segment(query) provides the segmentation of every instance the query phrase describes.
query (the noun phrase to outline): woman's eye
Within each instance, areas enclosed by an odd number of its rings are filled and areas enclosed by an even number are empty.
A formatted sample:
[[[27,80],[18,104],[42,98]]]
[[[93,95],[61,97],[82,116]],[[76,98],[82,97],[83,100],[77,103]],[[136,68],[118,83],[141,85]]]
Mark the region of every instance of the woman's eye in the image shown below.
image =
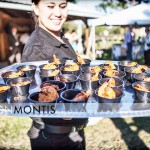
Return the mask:
[[[55,6],[50,6],[50,5],[46,7],[53,9],[54,7]]]
[[[60,5],[60,8],[64,9],[65,7],[66,9],[66,5]]]

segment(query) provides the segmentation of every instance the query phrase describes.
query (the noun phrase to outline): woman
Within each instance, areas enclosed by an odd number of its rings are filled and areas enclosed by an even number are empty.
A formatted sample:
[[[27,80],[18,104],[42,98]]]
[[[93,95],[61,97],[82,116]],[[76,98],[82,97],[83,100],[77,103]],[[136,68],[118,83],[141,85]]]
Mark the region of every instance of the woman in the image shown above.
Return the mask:
[[[65,58],[72,59],[76,58],[76,55],[74,51],[66,38],[62,36],[61,32],[61,28],[63,24],[67,18],[67,4],[66,0],[32,0],[34,13],[36,18],[37,24],[35,31],[31,35],[24,49],[22,59],[23,62],[34,61],[48,60],[52,59],[54,53],[58,58],[62,60]],[[77,150],[85,149],[85,144],[84,133],[83,129],[87,123],[87,119],[64,119],[62,118],[58,119],[52,118],[54,119],[42,118],[34,118],[33,124],[28,134],[31,140],[31,145],[32,149],[47,149],[51,150],[56,149],[70,149],[68,150],[79,149]],[[43,123],[46,128],[43,129]],[[74,130],[74,132],[70,131]]]

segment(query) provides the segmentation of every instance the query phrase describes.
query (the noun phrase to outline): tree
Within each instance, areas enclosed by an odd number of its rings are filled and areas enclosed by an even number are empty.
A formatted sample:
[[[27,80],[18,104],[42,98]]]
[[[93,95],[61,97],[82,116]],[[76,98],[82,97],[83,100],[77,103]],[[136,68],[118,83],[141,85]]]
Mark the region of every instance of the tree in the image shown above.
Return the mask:
[[[147,3],[150,1],[148,0],[102,0],[98,7],[103,9],[105,12],[106,14],[109,8],[110,9],[115,10],[118,9],[125,9],[131,6],[136,5],[142,3],[142,2]]]

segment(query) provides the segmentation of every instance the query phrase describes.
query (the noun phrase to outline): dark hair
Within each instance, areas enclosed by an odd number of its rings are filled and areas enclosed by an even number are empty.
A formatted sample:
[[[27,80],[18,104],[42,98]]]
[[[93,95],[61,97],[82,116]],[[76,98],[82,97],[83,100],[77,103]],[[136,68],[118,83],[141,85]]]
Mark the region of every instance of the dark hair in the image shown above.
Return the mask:
[[[32,4],[33,3],[37,5],[40,1],[41,0],[32,0]],[[72,2],[74,0],[66,0]]]
[[[39,0],[32,0],[32,3],[37,4],[41,1]]]
[[[146,26],[145,31],[148,32],[150,31],[148,26],[147,28]]]
[[[38,18],[34,12],[33,10],[31,14],[32,14],[32,17],[35,23],[35,25],[38,25],[39,21],[38,23]],[[40,1],[41,0],[32,0],[32,4],[33,2],[36,6]]]

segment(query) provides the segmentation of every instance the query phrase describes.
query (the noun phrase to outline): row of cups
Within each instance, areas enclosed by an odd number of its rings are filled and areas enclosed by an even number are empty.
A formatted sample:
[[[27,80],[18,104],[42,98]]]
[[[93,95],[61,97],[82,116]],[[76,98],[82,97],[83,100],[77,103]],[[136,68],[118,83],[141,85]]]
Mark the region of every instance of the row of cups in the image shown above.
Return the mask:
[[[11,79],[7,81],[7,85],[11,86],[10,92],[11,90],[11,95],[16,96],[21,95],[19,96],[28,95],[29,93],[29,89],[31,81],[29,78],[25,77],[21,77],[17,78]],[[99,86],[93,88],[93,94],[98,102],[116,103],[120,102],[121,99],[123,95],[123,84],[122,80],[115,78],[114,78],[118,86],[114,87],[113,88],[116,94],[116,98],[112,99],[110,99],[98,96],[97,93],[97,89]],[[49,82],[52,84],[55,84],[59,86],[59,92],[58,90],[59,96],[63,91],[70,92],[68,95],[70,96],[77,90],[78,92],[84,90],[82,91],[86,91],[86,89],[83,89],[87,86],[84,86],[85,83],[81,83],[84,85],[81,86],[83,86],[82,90],[80,90],[74,89],[74,88],[76,84],[77,80],[71,82],[65,83],[65,82],[50,80],[52,81],[46,81]],[[150,101],[150,92],[147,92],[136,90],[134,87],[135,87],[136,84],[140,84],[145,87],[149,88],[150,86],[150,82],[143,82],[139,81],[132,84],[133,89],[134,88],[136,97],[138,99],[141,101]],[[38,101],[37,96],[38,96],[38,92],[37,92],[30,95],[29,98],[32,102],[34,101],[36,102]],[[27,82],[25,81],[29,81],[29,84],[28,84],[21,86],[13,86],[13,84],[16,84],[22,82]],[[8,91],[6,91],[2,93],[0,93],[1,100],[7,99],[6,98],[6,93]],[[102,78],[104,79],[100,79],[99,82],[100,85],[104,83],[104,82],[109,80],[109,78]],[[64,98],[62,95],[61,99],[71,99],[70,97],[68,98],[68,96]],[[70,77],[73,75],[67,74],[63,75],[66,76]],[[1,84],[0,86],[4,86],[4,84]],[[75,76],[74,74],[73,76]],[[65,95],[67,95],[66,93]],[[33,98],[33,101],[32,100]]]
[[[91,88],[95,90],[99,85],[99,83],[103,82],[109,79],[105,78],[102,79],[101,73],[99,76],[99,81],[96,81],[90,82],[88,79],[93,75],[87,72],[89,72],[91,67],[89,66],[85,66],[83,67],[82,65],[81,70],[83,73],[84,74],[80,74],[77,78],[77,76],[73,74],[67,75],[66,76],[70,77],[73,82],[71,83],[76,83],[79,78],[82,88],[82,89],[87,90],[89,88]],[[140,78],[145,76],[149,76],[149,75],[145,73],[146,74],[137,74],[133,75],[131,71],[127,72],[128,69],[132,70],[134,68],[132,67],[126,67],[125,69],[125,67],[121,62],[118,64],[120,69],[124,69],[125,70],[128,76],[136,79],[137,80],[139,79],[140,81]],[[26,76],[31,78],[34,77],[35,72],[36,68],[36,66],[32,65],[27,65],[29,66],[24,65],[26,66],[21,66],[16,69],[22,69],[24,67],[29,67],[30,69],[29,71],[25,71]],[[118,88],[122,88],[123,86],[123,81],[120,79],[115,79],[116,83],[119,83],[117,84]],[[4,77],[8,75],[12,72],[7,72],[3,74],[2,75],[2,76],[5,82],[7,82],[5,81],[9,79]],[[68,87],[66,88],[74,88],[75,86],[75,84],[68,84]],[[126,74],[125,73],[125,72],[121,71],[120,71],[122,74],[121,78],[122,77],[124,78]],[[42,78],[43,82],[46,81],[47,79],[47,77]],[[42,71],[44,75],[44,73],[49,71],[50,70],[46,71],[41,69],[41,73]],[[48,80],[50,80],[52,79],[48,77]],[[100,65],[102,67],[103,65],[104,64]],[[17,79],[14,80],[17,81]],[[116,67],[117,69],[117,64]],[[67,72],[62,72],[65,73]],[[73,72],[68,72],[71,73]],[[102,75],[104,75],[103,73]],[[46,78],[46,80],[44,79]],[[127,64],[127,61],[126,62]],[[131,74],[128,74],[129,73]],[[65,77],[65,74],[64,75]]]
[[[146,73],[140,74],[138,74],[132,73],[132,70],[136,67],[127,67],[123,70],[125,71],[119,71],[118,75],[114,77],[124,80],[125,76],[126,78],[129,82],[133,83],[134,81],[143,80],[143,78],[148,77],[150,76],[150,75]],[[23,65],[25,66],[20,66],[16,68],[20,70],[25,67],[30,69],[30,70],[22,72],[23,73],[19,76],[25,76],[31,78],[29,79],[33,79],[35,74],[36,68],[36,66],[32,65]],[[40,76],[43,82],[49,80],[54,80],[55,76],[51,76],[50,78],[49,74],[55,70],[53,69],[48,70],[42,69],[40,69]],[[6,72],[1,75],[5,83],[6,83],[7,79],[8,80],[12,78],[9,78],[9,74],[10,75],[14,73],[16,73],[19,71],[10,71]],[[80,75],[80,70],[74,72],[72,71],[62,71],[62,74],[74,74],[78,76],[79,75]],[[84,66],[86,67],[81,68],[81,72],[84,73],[90,73],[90,71],[92,67],[88,66]],[[100,72],[100,74],[102,77],[109,77],[105,75],[105,71],[102,72]],[[100,76],[98,77],[101,78]],[[82,78],[81,76],[83,75],[80,76]]]

